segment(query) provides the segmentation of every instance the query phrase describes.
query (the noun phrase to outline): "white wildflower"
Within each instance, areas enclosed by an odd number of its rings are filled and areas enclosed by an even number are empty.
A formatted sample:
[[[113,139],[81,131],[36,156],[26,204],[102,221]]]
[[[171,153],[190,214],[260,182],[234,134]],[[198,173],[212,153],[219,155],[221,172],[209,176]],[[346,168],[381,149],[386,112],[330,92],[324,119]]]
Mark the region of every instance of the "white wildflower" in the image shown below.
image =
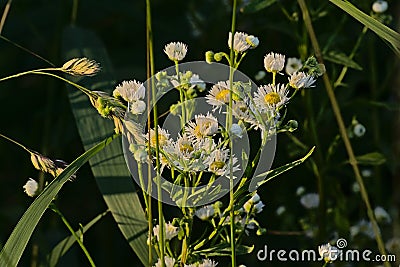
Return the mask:
[[[230,170],[229,161],[229,150],[227,149],[220,149],[222,148],[213,150],[208,158],[205,162],[208,166],[208,170],[213,173],[219,176],[226,175],[224,176],[229,176]],[[237,164],[237,158],[233,156],[232,163],[233,161],[233,172],[239,171],[239,167],[235,164]]]
[[[340,253],[339,249],[337,247],[333,246],[331,246],[328,242],[327,244],[319,246],[318,247],[319,254],[322,259],[326,262],[328,263],[332,262],[337,259]]]
[[[366,130],[365,126],[359,123],[358,122],[355,126],[354,124],[353,131],[354,135],[358,137],[362,137],[365,134]]]
[[[24,191],[29,197],[33,197],[37,195],[38,191],[37,193],[39,187],[38,182],[31,178],[29,178],[25,185],[23,187]]]
[[[396,253],[400,253],[400,238],[398,237],[394,237],[390,239],[389,239],[385,244],[386,249],[390,252],[395,254]]]
[[[265,69],[269,72],[279,72],[283,70],[285,62],[285,56],[281,54],[271,52],[264,57],[264,65]]]
[[[168,267],[174,267],[175,261],[175,259],[168,256],[165,256],[164,258],[165,266]],[[158,259],[157,264],[156,262],[155,267],[161,267],[162,265],[161,259]]]
[[[278,216],[282,215],[286,210],[287,209],[283,206],[279,206],[276,210],[277,211],[275,211]]]
[[[176,236],[178,235],[178,227],[175,227],[171,224],[173,223],[167,222],[169,223],[165,223],[165,240],[170,240]],[[161,226],[157,225],[153,227],[153,233],[156,238],[157,236],[157,240],[159,240],[159,235],[160,227]]]
[[[294,73],[298,71],[302,68],[303,65],[301,59],[300,59],[293,57],[292,58],[288,58],[287,61],[285,69],[285,71],[288,75],[292,75]]]
[[[258,87],[257,91],[254,95],[254,101],[258,109],[262,112],[267,112],[273,109],[279,109],[279,107],[284,105],[288,102],[289,98],[287,96],[289,92],[284,85],[277,84],[277,85],[270,84]]]
[[[159,147],[162,147],[166,145],[170,142],[171,142],[169,139],[169,135],[168,131],[158,126],[158,141]],[[155,147],[156,145],[156,135],[154,130],[152,128],[150,131],[150,145],[151,147]],[[148,138],[148,134],[143,135],[146,139]]]
[[[195,214],[199,219],[204,220],[208,220],[214,216],[215,212],[213,205],[209,205],[202,207],[196,210]]]
[[[368,178],[372,176],[372,171],[369,169],[365,169],[361,170],[361,175],[366,178]]]
[[[233,44],[233,48],[235,52],[240,53],[240,52],[244,52],[249,49],[252,45],[248,42],[247,41],[248,34],[241,32],[235,32],[234,37]],[[231,49],[232,38],[232,34],[233,33],[229,32],[228,43],[228,47]]]
[[[170,60],[175,61],[181,61],[186,55],[188,49],[186,44],[185,44],[181,42],[171,42],[165,46],[164,51],[166,53]]]
[[[216,267],[218,263],[210,259],[205,259],[202,261],[203,262],[199,264],[199,267]]]
[[[388,10],[388,5],[387,1],[379,0],[377,1],[375,1],[372,6],[372,10],[376,13],[383,13]]]
[[[303,72],[296,72],[292,74],[289,79],[289,85],[294,88],[297,89],[307,88],[314,87],[315,79],[314,77]]]
[[[296,190],[296,195],[298,196],[302,195],[305,191],[305,188],[303,186],[299,186]]]
[[[264,71],[258,71],[256,75],[253,77],[258,81],[259,81],[263,79],[266,75],[266,72]]]
[[[304,195],[300,198],[300,202],[305,208],[310,209],[315,208],[319,206],[319,195],[315,193],[309,193]]]
[[[359,234],[362,234],[372,239],[376,238],[373,230],[372,223],[363,219],[364,220],[360,220],[357,224],[350,227],[350,233],[351,237],[354,237]]]
[[[378,206],[374,209],[374,213],[376,218],[378,222],[390,223],[391,222],[391,218],[389,214],[383,207],[379,206]]]
[[[207,101],[207,103],[215,107],[214,111],[215,110],[229,103],[230,92],[229,85],[229,81],[221,81],[214,85],[213,85],[209,93],[206,97]]]
[[[191,136],[192,136],[197,139],[202,139],[208,136],[212,136],[217,133],[218,129],[218,120],[211,114],[209,113],[205,116],[201,114],[195,116],[195,122],[189,122],[187,129]]]
[[[135,80],[132,80],[128,81],[124,81],[119,85],[117,86],[113,92],[113,96],[116,97],[120,97],[126,101],[127,102],[133,102],[138,101],[144,99],[146,90],[142,83]]]
[[[246,37],[246,41],[250,46],[250,48],[256,48],[259,44],[259,39],[256,37],[252,35],[250,35]]]

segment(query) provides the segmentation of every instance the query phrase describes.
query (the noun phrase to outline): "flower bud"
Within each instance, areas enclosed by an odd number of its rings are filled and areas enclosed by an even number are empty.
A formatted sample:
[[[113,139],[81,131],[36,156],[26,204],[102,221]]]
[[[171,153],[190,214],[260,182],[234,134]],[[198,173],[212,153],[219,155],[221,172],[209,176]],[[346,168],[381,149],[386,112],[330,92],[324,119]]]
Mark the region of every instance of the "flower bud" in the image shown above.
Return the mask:
[[[207,51],[205,54],[205,58],[207,63],[211,64],[214,60],[214,52],[212,51]]]

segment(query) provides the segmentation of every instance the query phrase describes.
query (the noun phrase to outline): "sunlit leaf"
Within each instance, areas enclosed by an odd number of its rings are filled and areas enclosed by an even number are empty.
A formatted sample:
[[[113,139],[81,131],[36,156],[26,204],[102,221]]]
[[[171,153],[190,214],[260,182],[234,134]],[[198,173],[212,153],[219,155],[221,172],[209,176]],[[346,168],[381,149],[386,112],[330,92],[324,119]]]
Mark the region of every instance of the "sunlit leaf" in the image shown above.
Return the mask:
[[[328,0],[360,22],[374,32],[380,37],[388,42],[390,46],[397,56],[400,57],[400,34],[368,15],[363,12],[347,1],[345,0]]]
[[[75,160],[58,176],[48,185],[44,189],[38,197],[33,202],[23,215],[14,229],[0,253],[0,266],[17,266],[23,252],[37,224],[47,208],[56,196],[64,184],[77,170],[91,158],[106,147],[117,136],[112,136],[96,145],[87,151]]]
[[[356,158],[358,164],[363,165],[380,165],[385,163],[386,162],[386,158],[380,153],[376,152],[373,152],[358,156]]]
[[[105,150],[90,161],[91,168],[99,189],[102,194],[106,204],[113,216],[117,225],[127,241],[138,257],[145,266],[148,262],[147,229],[147,221],[138,196],[136,190],[134,182],[127,167],[122,150],[121,140],[115,142]],[[63,36],[63,56],[65,61],[77,57],[84,57],[95,60],[100,63],[102,70],[99,74],[93,77],[88,77],[78,80],[80,84],[91,90],[99,90],[111,93],[116,83],[113,76],[111,63],[103,44],[93,32],[76,27],[69,27],[65,29]],[[73,87],[68,86],[70,102],[80,136],[85,149],[97,140],[113,132],[114,126],[112,121],[102,118],[91,105],[87,97]]]

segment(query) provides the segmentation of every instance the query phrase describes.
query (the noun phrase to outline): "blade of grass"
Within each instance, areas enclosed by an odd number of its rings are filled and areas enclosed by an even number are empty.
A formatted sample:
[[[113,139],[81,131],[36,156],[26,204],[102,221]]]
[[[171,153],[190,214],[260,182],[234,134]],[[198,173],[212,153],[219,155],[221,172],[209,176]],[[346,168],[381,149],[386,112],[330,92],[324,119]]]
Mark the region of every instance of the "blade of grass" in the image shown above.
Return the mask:
[[[374,32],[380,37],[385,40],[390,44],[392,49],[397,56],[400,57],[400,34],[393,30],[377,20],[366,14],[347,1],[343,0],[328,0],[332,3],[350,15],[364,25]]]
[[[69,250],[76,241],[76,239],[74,236],[70,235],[59,242],[52,250],[47,256],[48,262],[49,267],[56,266],[61,257]],[[109,211],[105,211],[97,216],[88,223],[81,228],[83,229],[78,230],[75,232],[78,236],[84,233],[88,230],[107,214],[108,214]]]
[[[9,238],[0,253],[0,266],[9,267],[17,266],[17,265],[34,230],[37,224],[47,208],[56,196],[66,181],[85,163],[91,158],[106,147],[116,136],[114,135],[108,138],[91,148],[75,160],[58,176],[47,186],[44,189],[38,197],[33,202],[23,215],[11,234]]]
[[[116,142],[100,153],[90,161],[91,169],[95,178],[100,191],[119,228],[131,247],[144,265],[147,265],[148,260],[147,239],[147,221],[138,196],[136,190],[133,180],[130,176],[123,154],[121,142]],[[95,60],[101,64],[102,70],[97,76],[83,79],[78,82],[90,90],[101,90],[109,93],[115,87],[115,82],[112,77],[112,68],[108,56],[102,43],[94,33],[77,27],[67,27],[64,32],[63,37],[63,57],[66,60],[76,57],[86,57]],[[106,136],[113,132],[114,126],[112,122],[100,117],[96,110],[91,106],[87,97],[74,88],[68,86],[71,106],[82,142],[85,148],[90,147],[93,142]]]

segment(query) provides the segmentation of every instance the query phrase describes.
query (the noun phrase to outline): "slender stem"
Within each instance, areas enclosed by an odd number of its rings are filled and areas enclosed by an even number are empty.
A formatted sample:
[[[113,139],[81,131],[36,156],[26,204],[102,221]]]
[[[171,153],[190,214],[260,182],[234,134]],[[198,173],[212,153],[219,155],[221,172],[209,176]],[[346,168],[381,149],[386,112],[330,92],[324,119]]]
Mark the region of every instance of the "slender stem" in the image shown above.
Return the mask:
[[[148,198],[147,203],[148,201],[148,218],[147,216],[148,224],[148,234],[149,238],[148,255],[148,266],[152,266],[153,259],[152,256],[153,251],[152,246],[152,233],[153,235],[152,228],[153,230],[152,213],[152,179],[149,178],[147,188]],[[152,76],[150,60],[150,43],[152,40],[150,37],[151,32],[147,29],[151,28],[151,18],[150,1],[146,2],[146,61],[146,66],[147,78],[148,82]],[[149,86],[147,89],[147,108],[148,106],[147,114],[148,140],[151,140],[151,120],[150,111],[151,101],[150,97],[151,93],[151,89]],[[148,149],[149,164],[147,166],[148,177],[151,177],[152,167],[150,163],[150,159],[152,158],[151,149]]]
[[[163,214],[162,199],[161,177],[160,172],[160,157],[158,131],[158,115],[156,101],[156,90],[154,82],[154,63],[153,40],[153,36],[151,18],[151,11],[150,0],[146,0],[146,28],[148,36],[148,53],[150,76],[150,84],[152,96],[153,110],[154,130],[156,138],[155,139],[156,165],[156,170],[157,192],[158,198],[157,205],[158,203],[159,231],[159,238],[160,254],[161,266],[165,267],[164,256],[165,258],[165,226]]]
[[[25,150],[30,153],[32,153],[30,149],[29,149],[23,145],[12,139],[2,134],[0,134],[0,138],[1,137],[15,144]]]
[[[78,6],[79,0],[73,0],[72,10],[71,15],[71,24],[74,25],[76,24],[77,16]]]
[[[76,240],[79,245],[83,251],[89,262],[91,266],[96,266],[88,251],[80,238],[73,229],[66,218],[65,217],[54,203],[51,203],[49,207],[58,215],[59,215],[63,222]]]
[[[0,79],[0,82],[5,81],[10,79],[19,77],[25,75],[29,74],[33,74],[44,71],[58,70],[62,70],[59,68],[41,68],[43,69],[32,70],[23,72],[9,76],[5,77]]]
[[[138,166],[138,174],[139,178],[140,186],[143,190],[142,191],[145,204],[146,208],[146,214],[147,216],[149,211],[148,208],[148,200],[146,191],[144,189],[145,187],[143,177],[143,173],[142,164],[139,162],[137,162]]]
[[[233,186],[234,188],[233,181],[233,143],[229,138],[229,145],[230,151],[229,164],[230,172],[229,176],[230,186],[230,195],[229,193],[230,199],[229,205],[230,215],[230,232],[231,262],[231,266],[236,267],[236,258],[235,235],[234,207],[234,197]],[[229,77],[230,89],[231,91],[229,95],[229,107],[228,114],[229,114],[227,122],[227,131],[230,131],[232,124],[232,120],[233,120],[232,116],[233,90],[233,77],[234,71],[236,66],[232,65],[237,60],[234,60],[234,46],[233,48],[234,40],[234,36],[236,25],[236,18],[237,0],[234,0],[232,10],[231,33],[232,39],[231,37],[230,52],[230,64],[231,62]]]
[[[366,33],[368,29],[365,25],[364,27],[356,42],[356,43],[351,52],[349,56],[349,59],[352,59],[355,55],[358,49],[361,44],[361,42]],[[334,84],[334,88],[335,88],[341,85],[342,81],[345,76],[347,72],[348,68],[347,66],[343,66],[342,70]]]
[[[386,255],[385,247],[382,238],[379,227],[374,216],[374,213],[371,207],[368,194],[363,181],[354,153],[351,143],[349,139],[340,109],[329,77],[326,71],[323,76],[323,79],[327,93],[331,103],[332,108],[336,118],[341,136],[343,140],[347,153],[349,157],[349,163],[351,164],[356,180],[359,184],[361,196],[364,202],[367,209],[367,214],[371,222],[378,248],[381,255]],[[305,0],[298,0],[301,9],[303,14],[303,18],[306,26],[317,58],[320,63],[323,63],[321,52],[312,24],[308,11],[307,4],[306,6]],[[384,262],[384,267],[390,267],[390,262]]]
[[[0,39],[1,39],[7,42],[24,51],[36,57],[45,62],[51,66],[55,67],[55,65],[48,60],[26,48],[16,43],[5,37],[1,35],[0,34]]]
[[[186,108],[185,99],[186,101],[185,95],[183,90],[185,90],[180,86],[178,86],[180,96],[181,120],[181,128],[183,133],[184,131],[184,127],[186,123]],[[178,83],[180,82],[179,67],[178,61],[175,61],[175,66],[177,77]]]
[[[4,10],[0,23],[0,34],[1,34],[4,27],[5,23],[7,17],[11,6],[12,0],[8,0],[8,1],[4,9]]]

